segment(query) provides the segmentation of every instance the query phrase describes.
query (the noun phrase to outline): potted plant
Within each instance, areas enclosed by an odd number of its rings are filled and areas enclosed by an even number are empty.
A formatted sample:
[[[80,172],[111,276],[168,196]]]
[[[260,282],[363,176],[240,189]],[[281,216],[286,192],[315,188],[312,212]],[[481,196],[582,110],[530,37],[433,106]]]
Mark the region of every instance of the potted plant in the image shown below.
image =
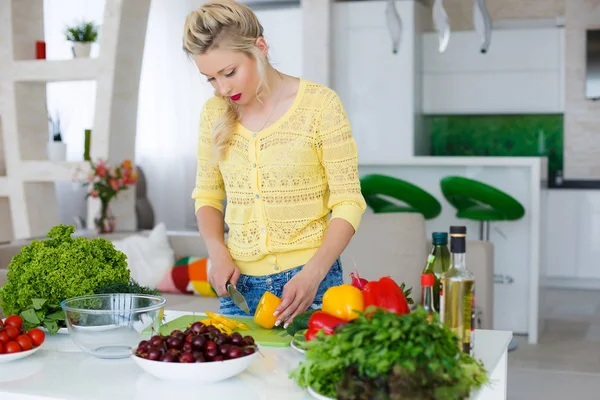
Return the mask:
[[[94,220],[97,233],[108,233],[113,232],[116,226],[116,220],[110,209],[109,204],[111,200],[117,196],[119,192],[127,189],[132,186],[137,182],[138,174],[129,159],[116,166],[109,166],[105,160],[100,159],[96,162],[90,161],[90,170],[81,177],[76,176],[75,179],[81,182],[83,186],[89,187],[86,197],[98,198],[101,204],[99,212]],[[76,174],[84,173],[78,170]]]
[[[66,39],[72,42],[72,49],[74,57],[89,57],[91,50],[91,45],[97,40],[98,32],[98,27],[92,21],[84,21],[76,25],[66,27],[65,32]]]
[[[50,139],[47,146],[48,160],[55,162],[61,162],[66,161],[66,144],[62,140],[60,118],[58,113],[54,119],[48,113],[48,118],[50,130]]]

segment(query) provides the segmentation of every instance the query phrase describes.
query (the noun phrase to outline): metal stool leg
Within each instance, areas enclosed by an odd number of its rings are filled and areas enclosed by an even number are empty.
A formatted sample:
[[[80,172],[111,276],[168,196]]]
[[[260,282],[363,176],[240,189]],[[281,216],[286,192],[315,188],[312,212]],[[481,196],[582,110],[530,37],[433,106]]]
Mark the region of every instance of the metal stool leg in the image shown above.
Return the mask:
[[[490,223],[489,221],[480,221],[480,241],[489,241]],[[513,283],[513,278],[506,275],[494,274],[494,283],[501,284],[509,284]],[[518,346],[514,338],[513,338],[510,343],[508,347],[508,352],[515,350]]]
[[[480,240],[483,241],[489,241],[490,224],[489,221],[480,221]]]

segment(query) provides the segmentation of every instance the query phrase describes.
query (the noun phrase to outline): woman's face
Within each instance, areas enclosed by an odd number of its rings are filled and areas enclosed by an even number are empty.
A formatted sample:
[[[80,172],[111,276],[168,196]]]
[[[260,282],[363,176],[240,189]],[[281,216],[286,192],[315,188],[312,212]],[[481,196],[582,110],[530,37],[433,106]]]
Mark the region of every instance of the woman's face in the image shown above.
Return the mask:
[[[208,51],[204,54],[195,56],[194,60],[201,74],[205,76],[215,89],[217,93],[225,97],[229,97],[239,105],[246,105],[256,99],[256,91],[260,78],[257,71],[256,62],[253,58],[244,53],[225,49],[216,49]]]

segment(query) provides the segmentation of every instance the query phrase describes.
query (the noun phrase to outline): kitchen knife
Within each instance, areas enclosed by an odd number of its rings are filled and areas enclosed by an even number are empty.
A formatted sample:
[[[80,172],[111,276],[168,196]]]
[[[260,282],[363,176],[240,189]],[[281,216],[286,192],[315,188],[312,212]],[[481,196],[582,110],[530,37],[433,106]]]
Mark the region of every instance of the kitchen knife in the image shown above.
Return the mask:
[[[235,286],[228,281],[226,284],[226,288],[231,298],[234,303],[235,304],[247,314],[250,314],[248,306],[246,301],[244,297],[235,287]]]

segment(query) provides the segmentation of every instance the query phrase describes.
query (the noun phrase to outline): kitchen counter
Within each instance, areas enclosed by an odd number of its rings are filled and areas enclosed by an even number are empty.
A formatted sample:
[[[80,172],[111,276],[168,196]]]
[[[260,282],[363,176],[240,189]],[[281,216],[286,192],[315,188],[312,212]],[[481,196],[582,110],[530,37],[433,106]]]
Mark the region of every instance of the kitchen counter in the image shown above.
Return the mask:
[[[216,384],[175,383],[158,380],[143,371],[130,359],[108,360],[95,358],[80,351],[73,343],[68,335],[56,335],[47,339],[41,350],[27,358],[0,365],[0,399],[5,400],[41,399],[52,400],[62,399],[69,400],[111,400],[115,399],[132,400],[194,398],[261,400],[282,399],[307,400],[313,398],[307,392],[299,388],[288,376],[289,371],[297,366],[304,355],[289,347],[281,348],[261,348],[262,357],[256,359],[248,369],[237,376]],[[475,330],[474,356],[483,362],[492,383],[480,391],[472,393],[471,399],[483,400],[506,399],[507,348],[512,336],[510,332],[482,330]],[[186,314],[178,311],[166,311],[165,316],[167,321]]]

